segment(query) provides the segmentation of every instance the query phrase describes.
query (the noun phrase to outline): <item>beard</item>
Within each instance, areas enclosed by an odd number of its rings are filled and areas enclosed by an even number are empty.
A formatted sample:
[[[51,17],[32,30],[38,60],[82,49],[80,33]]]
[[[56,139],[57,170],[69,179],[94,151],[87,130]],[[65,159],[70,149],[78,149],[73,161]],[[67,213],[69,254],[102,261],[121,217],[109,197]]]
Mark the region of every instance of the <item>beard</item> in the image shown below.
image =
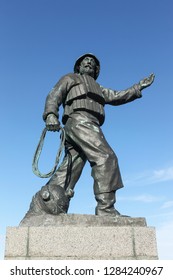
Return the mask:
[[[92,69],[94,68],[89,65],[85,65],[87,66],[80,66],[79,72],[80,74],[84,74],[94,77],[95,75],[95,69]]]

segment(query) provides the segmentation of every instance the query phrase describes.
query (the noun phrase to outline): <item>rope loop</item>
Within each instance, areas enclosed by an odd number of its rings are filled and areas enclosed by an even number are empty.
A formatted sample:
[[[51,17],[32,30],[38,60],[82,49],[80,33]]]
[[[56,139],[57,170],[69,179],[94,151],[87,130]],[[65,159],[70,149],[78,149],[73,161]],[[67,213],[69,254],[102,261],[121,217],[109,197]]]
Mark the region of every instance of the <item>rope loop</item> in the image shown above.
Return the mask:
[[[32,167],[33,173],[37,176],[41,178],[48,178],[52,176],[55,172],[59,163],[64,147],[65,139],[65,131],[61,126],[60,131],[61,129],[60,140],[61,138],[60,146],[57,153],[54,165],[50,172],[43,174],[45,173],[41,173],[38,167],[38,164],[40,156],[42,151],[45,138],[47,131],[48,131],[46,127],[45,127],[42,132],[39,142],[37,147],[33,158]]]

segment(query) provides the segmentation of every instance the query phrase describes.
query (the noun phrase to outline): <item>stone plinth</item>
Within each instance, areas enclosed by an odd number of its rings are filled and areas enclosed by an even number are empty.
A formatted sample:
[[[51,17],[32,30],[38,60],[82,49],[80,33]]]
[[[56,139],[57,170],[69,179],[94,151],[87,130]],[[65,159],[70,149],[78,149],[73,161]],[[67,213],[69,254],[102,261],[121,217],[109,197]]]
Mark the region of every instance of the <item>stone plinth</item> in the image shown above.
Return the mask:
[[[140,259],[151,260],[158,259],[157,250],[155,230],[153,227],[147,227],[146,220],[142,218],[116,217],[115,218],[101,217],[93,215],[86,215],[64,214],[56,216],[46,214],[32,217],[22,220],[19,227],[8,227],[7,230],[6,240],[5,259],[58,259],[81,260],[85,259],[94,260],[102,259],[109,260],[121,260],[125,259],[134,260]]]

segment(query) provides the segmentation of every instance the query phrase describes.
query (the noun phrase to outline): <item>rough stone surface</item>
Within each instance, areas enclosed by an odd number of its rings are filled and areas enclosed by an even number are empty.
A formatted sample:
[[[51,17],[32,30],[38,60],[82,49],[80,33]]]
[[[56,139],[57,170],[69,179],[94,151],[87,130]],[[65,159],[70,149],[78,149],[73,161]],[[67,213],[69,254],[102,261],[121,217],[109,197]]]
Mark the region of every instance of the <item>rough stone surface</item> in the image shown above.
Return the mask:
[[[157,248],[155,234],[155,229],[147,226],[144,218],[137,218],[121,217],[110,219],[103,217],[97,217],[93,215],[73,215],[68,215],[54,216],[50,215],[34,218],[34,222],[36,225],[29,226],[21,222],[21,226],[7,229],[5,259],[67,259],[71,260],[94,259],[116,260],[127,259],[131,260],[138,259],[158,259],[157,252]]]
[[[10,257],[25,257],[27,254],[28,235],[28,229],[27,227],[23,228],[19,227],[9,227],[8,229],[7,227],[6,238],[6,242],[5,255],[7,255]]]
[[[92,215],[70,214],[53,215],[47,214],[41,214],[43,215],[31,216],[29,218],[25,218],[20,222],[20,226],[54,226],[58,227],[65,226],[105,226],[107,227],[112,226],[146,226],[146,222],[145,218],[139,218],[123,217],[115,216],[117,217],[100,216]]]
[[[149,228],[145,227],[147,228],[135,228],[134,231],[134,237],[136,254],[140,259],[140,256],[150,256],[154,253],[156,256],[157,254],[156,236],[155,229],[151,227]]]
[[[123,253],[125,256],[130,257],[133,255],[132,232],[131,227],[115,228],[109,227],[108,231],[105,231],[105,227],[94,228],[88,227],[68,227],[62,228],[48,227],[44,229],[44,237],[42,233],[42,228],[30,228],[30,246],[29,255],[36,257],[42,256],[46,257],[48,256],[52,257],[55,256],[59,258],[66,258],[66,256],[72,258],[86,258],[90,257],[92,258],[99,259],[103,257],[108,259],[112,257],[121,257]],[[123,242],[124,240],[124,236],[126,236],[126,245],[125,248]]]

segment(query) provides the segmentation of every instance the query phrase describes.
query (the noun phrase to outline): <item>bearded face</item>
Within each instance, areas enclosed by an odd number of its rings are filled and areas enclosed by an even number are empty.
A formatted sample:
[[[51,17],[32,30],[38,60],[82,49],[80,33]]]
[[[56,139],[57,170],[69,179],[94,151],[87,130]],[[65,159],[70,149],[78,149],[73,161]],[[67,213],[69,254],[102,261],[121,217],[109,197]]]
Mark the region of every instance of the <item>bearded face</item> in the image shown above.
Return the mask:
[[[94,78],[95,76],[96,67],[96,63],[94,59],[95,58],[89,57],[85,57],[81,62],[79,68],[79,73],[82,74],[86,74]]]

